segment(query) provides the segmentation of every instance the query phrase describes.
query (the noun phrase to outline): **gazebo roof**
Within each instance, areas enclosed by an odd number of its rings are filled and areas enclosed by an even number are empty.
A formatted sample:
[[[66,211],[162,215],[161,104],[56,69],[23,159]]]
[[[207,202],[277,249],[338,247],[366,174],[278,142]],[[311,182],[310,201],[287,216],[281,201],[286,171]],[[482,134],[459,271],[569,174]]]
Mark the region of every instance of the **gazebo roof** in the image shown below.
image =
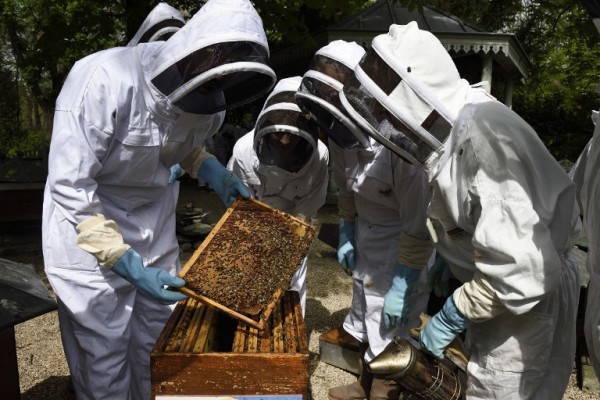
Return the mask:
[[[514,34],[492,33],[488,32],[453,15],[432,6],[423,6],[423,13],[403,7],[398,3],[393,3],[386,0],[381,0],[350,17],[327,28],[329,40],[342,39],[349,33],[356,35],[367,39],[364,44],[369,45],[373,37],[379,34],[386,33],[391,24],[406,24],[412,21],[416,21],[420,29],[427,30],[434,34],[442,43],[453,57],[466,54],[490,54],[499,65],[509,74],[517,78],[522,78],[528,75],[532,63]]]
[[[452,33],[462,33],[483,32],[483,30],[456,17],[443,11],[430,6],[424,6],[422,16],[416,9],[411,11],[397,3],[392,3],[385,1],[378,1],[374,4],[343,20],[327,28],[331,30],[359,30],[387,32],[388,28],[391,24],[407,24],[412,21],[416,21],[421,29],[427,30],[433,33],[443,32]]]
[[[507,75],[518,80],[527,76],[531,67],[531,63],[521,44],[513,34],[495,33],[486,32],[478,27],[446,12],[432,6],[423,6],[423,14],[386,0],[380,0],[372,5],[318,33],[315,37],[319,47],[337,39],[357,42],[366,48],[370,47],[372,39],[379,34],[387,33],[391,24],[406,24],[412,21],[416,21],[420,29],[428,30],[434,34],[442,43],[452,57],[459,57],[465,55],[491,55],[496,63],[500,65]],[[279,58],[284,57],[290,60],[304,55],[293,49],[282,49],[272,55],[274,63]]]

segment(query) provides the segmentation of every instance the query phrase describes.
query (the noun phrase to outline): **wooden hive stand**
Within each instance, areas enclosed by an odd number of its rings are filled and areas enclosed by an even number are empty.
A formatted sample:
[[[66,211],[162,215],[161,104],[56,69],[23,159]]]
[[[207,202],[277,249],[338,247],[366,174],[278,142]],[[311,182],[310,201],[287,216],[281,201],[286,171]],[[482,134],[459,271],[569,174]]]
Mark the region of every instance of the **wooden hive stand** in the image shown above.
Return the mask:
[[[309,359],[307,339],[298,292],[286,291],[274,309],[264,330],[260,330],[201,302],[191,298],[178,304],[151,352],[152,391],[154,400],[170,399],[174,396],[258,396],[262,399],[277,399],[280,395],[289,400],[307,400],[309,396]]]

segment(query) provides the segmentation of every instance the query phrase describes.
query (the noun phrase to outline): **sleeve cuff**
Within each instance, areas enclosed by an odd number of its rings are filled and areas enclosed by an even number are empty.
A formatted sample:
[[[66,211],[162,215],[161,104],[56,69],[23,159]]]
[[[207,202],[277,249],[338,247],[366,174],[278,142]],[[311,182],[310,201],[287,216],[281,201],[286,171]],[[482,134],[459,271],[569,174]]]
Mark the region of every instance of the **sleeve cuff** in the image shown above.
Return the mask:
[[[354,197],[348,197],[338,196],[338,212],[341,219],[348,220],[354,220],[357,215],[356,207]]]
[[[479,322],[491,319],[507,311],[505,307],[500,302],[496,295],[494,290],[488,282],[483,274],[476,272],[472,280],[465,283],[454,292],[454,300],[457,308],[465,317],[474,322]]]
[[[193,178],[196,179],[198,176],[198,172],[202,163],[207,159],[215,156],[208,152],[202,147],[201,147],[194,150],[190,155],[180,162],[180,166]]]
[[[76,240],[76,244],[83,250],[93,255],[97,258],[99,264],[104,267],[112,268],[117,260],[131,247],[124,243],[122,235],[115,221],[111,220],[106,220],[102,213],[98,215],[91,217],[76,226],[78,233]]]
[[[421,239],[413,237],[404,233],[402,233],[400,237],[397,260],[400,263],[414,269],[421,269],[426,266],[433,252],[433,242],[429,239]]]

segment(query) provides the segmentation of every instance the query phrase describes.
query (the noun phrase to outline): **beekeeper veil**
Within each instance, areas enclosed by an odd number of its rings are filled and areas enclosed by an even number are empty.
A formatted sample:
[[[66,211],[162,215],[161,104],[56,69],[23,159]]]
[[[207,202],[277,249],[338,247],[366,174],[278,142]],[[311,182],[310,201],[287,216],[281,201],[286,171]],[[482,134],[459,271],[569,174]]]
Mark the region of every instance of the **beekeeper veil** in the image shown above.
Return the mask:
[[[457,118],[464,105],[471,100],[469,83],[461,78],[451,58],[441,43],[430,32],[420,30],[415,21],[405,25],[392,25],[387,33],[373,38],[372,47],[355,69],[355,76],[345,85],[340,97],[342,103],[351,116],[376,140],[412,164],[432,169],[449,153],[445,147],[449,140],[450,133]]]
[[[260,97],[272,87],[276,79],[274,71],[268,65],[269,50],[261,18],[248,0],[209,0],[187,23],[164,43],[162,47],[155,52],[145,67],[151,83],[159,92],[167,98],[167,103],[186,113],[203,114],[211,114],[245,104]]]
[[[304,114],[295,102],[294,96],[299,87],[302,78],[298,76],[280,80],[266,100],[265,104],[257,119],[254,132],[254,149],[260,162],[262,170],[277,168],[290,173],[299,173],[316,154],[318,146],[318,137],[316,124],[308,115]]]
[[[353,70],[365,53],[364,49],[356,43],[337,40],[330,43],[317,51],[312,59],[310,67],[303,77],[300,88],[296,95],[296,100],[299,106],[313,117],[330,138],[339,146],[346,149],[369,147],[369,139],[346,112],[340,102],[339,93],[344,85],[354,74]]]
[[[163,2],[161,2],[150,12],[134,36],[127,45],[128,47],[137,45],[139,43],[143,43],[155,41],[162,41],[166,40],[171,36],[185,24],[185,20],[179,11],[173,7]]]

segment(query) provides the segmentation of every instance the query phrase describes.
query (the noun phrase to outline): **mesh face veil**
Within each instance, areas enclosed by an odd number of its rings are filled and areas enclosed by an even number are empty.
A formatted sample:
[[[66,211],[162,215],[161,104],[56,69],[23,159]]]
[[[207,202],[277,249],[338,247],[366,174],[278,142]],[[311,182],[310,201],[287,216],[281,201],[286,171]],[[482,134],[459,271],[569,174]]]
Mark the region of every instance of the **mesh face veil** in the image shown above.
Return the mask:
[[[291,173],[297,173],[305,167],[313,157],[317,149],[317,128],[314,122],[303,113],[295,102],[294,95],[300,84],[301,77],[284,78],[277,84],[265,103],[264,107],[258,117],[254,132],[254,148],[260,163],[264,166],[276,167]]]
[[[300,87],[296,95],[296,100],[301,109],[310,114],[331,139],[339,146],[348,149],[369,147],[369,139],[349,116],[345,111],[339,99],[339,94],[343,86],[353,75],[353,68],[364,54],[364,49],[355,43],[338,40],[331,43],[317,51],[311,62],[311,66],[304,76]]]
[[[370,136],[412,164],[423,166],[434,160],[438,159],[450,135],[455,120],[466,101],[469,90],[469,83],[461,79],[452,60],[437,38],[428,32],[419,30],[415,21],[407,25],[391,25],[389,34],[377,36],[373,41],[372,47],[355,69],[355,76],[346,84],[340,97],[345,109]]]
[[[268,64],[269,51],[261,20],[249,1],[241,0],[209,0],[187,24],[167,40],[163,48],[158,51],[155,61],[157,66],[151,74],[151,83],[176,107],[185,113],[204,114],[212,114],[248,103],[264,95],[274,84],[276,79],[275,74]]]

